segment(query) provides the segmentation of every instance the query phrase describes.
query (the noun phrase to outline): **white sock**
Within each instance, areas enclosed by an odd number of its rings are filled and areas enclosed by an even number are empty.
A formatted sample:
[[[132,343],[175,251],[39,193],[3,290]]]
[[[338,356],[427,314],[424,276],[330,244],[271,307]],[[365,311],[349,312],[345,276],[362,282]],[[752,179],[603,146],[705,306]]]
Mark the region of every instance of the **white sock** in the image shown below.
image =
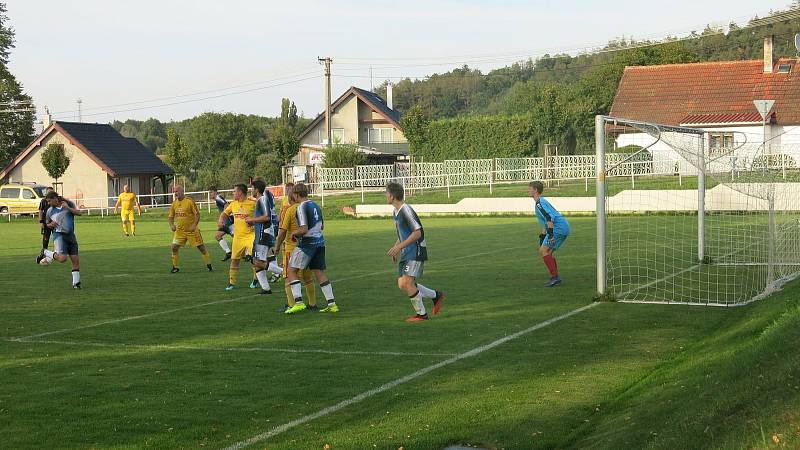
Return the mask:
[[[291,282],[290,286],[292,291],[293,296],[296,300],[301,299],[298,301],[302,301],[302,285],[301,281],[298,280],[294,280],[296,281]]]
[[[332,286],[329,281],[327,281],[319,285],[328,304],[330,304],[335,303],[334,298],[333,289],[332,291]]]
[[[48,263],[52,263],[54,259],[54,255],[55,253],[56,252],[45,249],[44,251],[45,259],[46,259]]]
[[[278,275],[282,275],[283,273],[283,269],[274,261],[269,262],[268,270],[271,272]]]
[[[258,270],[255,275],[260,285],[263,290],[271,290],[267,275],[266,274],[266,270]]]
[[[231,249],[229,245],[225,239],[222,239],[218,241],[219,245],[225,253],[231,253]]]
[[[413,307],[417,314],[422,316],[426,314],[426,310],[424,305],[422,296],[419,293],[415,296],[410,298]]]
[[[436,297],[436,292],[433,290],[420,284],[417,284],[417,290],[418,288],[420,294],[423,298],[427,298],[432,299]]]
[[[73,270],[72,273],[72,284],[75,285],[80,282],[80,272],[77,270]]]

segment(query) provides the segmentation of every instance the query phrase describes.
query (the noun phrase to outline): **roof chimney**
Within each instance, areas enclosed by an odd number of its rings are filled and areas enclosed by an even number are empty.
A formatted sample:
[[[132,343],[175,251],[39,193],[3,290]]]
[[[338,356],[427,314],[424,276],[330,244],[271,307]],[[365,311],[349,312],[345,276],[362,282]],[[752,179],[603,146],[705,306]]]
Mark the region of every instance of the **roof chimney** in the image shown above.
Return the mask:
[[[43,127],[46,128],[50,125],[52,121],[52,117],[49,110],[48,106],[45,106],[45,114],[43,118]]]
[[[388,81],[387,85],[386,98],[387,105],[389,109],[393,109],[393,96],[392,83]]]
[[[773,36],[769,35],[764,38],[764,47],[763,64],[764,62],[763,71],[765,73],[772,73],[774,64],[773,57]]]

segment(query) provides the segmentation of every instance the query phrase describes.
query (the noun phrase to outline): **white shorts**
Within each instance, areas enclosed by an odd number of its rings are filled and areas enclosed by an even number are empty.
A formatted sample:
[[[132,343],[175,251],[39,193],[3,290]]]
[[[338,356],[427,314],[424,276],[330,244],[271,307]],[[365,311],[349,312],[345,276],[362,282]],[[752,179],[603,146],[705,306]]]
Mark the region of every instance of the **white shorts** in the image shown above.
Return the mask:
[[[261,261],[267,261],[268,257],[271,247],[264,245],[255,244],[253,251],[253,259]]]

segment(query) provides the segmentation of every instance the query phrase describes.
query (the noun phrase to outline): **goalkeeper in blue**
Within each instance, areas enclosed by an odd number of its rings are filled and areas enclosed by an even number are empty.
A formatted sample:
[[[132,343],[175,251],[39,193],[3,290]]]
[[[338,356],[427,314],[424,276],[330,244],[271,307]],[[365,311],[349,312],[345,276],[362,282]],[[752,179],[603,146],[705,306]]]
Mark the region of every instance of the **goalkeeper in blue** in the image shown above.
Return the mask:
[[[540,181],[534,181],[529,183],[528,190],[529,196],[533,198],[535,202],[535,213],[539,221],[543,228],[543,232],[539,236],[539,252],[551,276],[550,280],[544,285],[547,287],[554,287],[563,282],[559,276],[557,264],[553,253],[560,248],[569,236],[570,232],[570,228],[569,224],[562,214],[555,209],[542,195],[544,188],[544,184]]]

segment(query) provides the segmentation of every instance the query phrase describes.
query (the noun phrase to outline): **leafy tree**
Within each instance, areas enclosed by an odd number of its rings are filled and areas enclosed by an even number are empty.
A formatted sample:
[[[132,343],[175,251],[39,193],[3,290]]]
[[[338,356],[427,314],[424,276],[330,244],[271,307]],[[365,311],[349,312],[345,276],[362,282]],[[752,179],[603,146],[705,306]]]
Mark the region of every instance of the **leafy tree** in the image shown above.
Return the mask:
[[[170,128],[167,132],[167,137],[165,146],[166,162],[178,173],[187,175],[191,168],[191,156],[189,152],[189,148],[179,134],[175,130]]]
[[[281,171],[284,163],[275,153],[269,153],[258,156],[255,168],[255,174],[264,178],[268,185],[280,184],[282,181]]]
[[[401,118],[400,122],[401,130],[408,141],[410,145],[411,152],[414,153],[425,147],[428,139],[428,127],[430,123],[430,119],[423,111],[421,107],[415,105]]]
[[[59,143],[51,143],[42,151],[41,160],[42,165],[50,176],[52,178],[58,183],[58,179],[61,178],[66,171],[70,164],[70,159],[66,154],[64,145]]]
[[[287,124],[281,124],[273,132],[270,138],[271,144],[275,158],[273,160],[280,165],[285,165],[299,152],[300,142],[294,129]]]
[[[228,163],[219,173],[219,185],[227,187],[231,187],[235,184],[242,183],[247,183],[249,176],[253,175],[252,170],[252,166],[248,165],[240,158],[234,156]]]
[[[330,168],[347,168],[362,164],[366,161],[366,156],[364,153],[360,152],[357,144],[333,144],[331,147],[325,150],[325,156],[323,164],[323,167]]]
[[[0,166],[4,166],[26,146],[30,143],[34,136],[34,116],[31,97],[24,93],[21,85],[7,67],[11,51],[14,47],[14,30],[8,26],[7,9],[5,3],[0,3],[0,100],[8,111],[0,114]]]

